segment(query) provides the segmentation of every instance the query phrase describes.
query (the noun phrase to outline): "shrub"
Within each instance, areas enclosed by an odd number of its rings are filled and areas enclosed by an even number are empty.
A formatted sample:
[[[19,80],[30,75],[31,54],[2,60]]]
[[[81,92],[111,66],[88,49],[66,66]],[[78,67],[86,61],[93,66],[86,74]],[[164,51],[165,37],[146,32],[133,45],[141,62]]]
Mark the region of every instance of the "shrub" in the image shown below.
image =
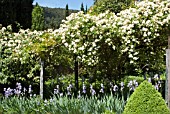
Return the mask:
[[[139,85],[133,93],[128,100],[124,110],[123,114],[148,114],[146,113],[151,114],[170,114],[170,112],[163,98],[162,98],[160,93],[156,90],[152,84],[146,81],[143,82]]]
[[[126,85],[130,82],[128,81],[135,80],[139,83],[139,84],[143,82],[144,80],[144,78],[139,76],[126,76],[123,81]]]

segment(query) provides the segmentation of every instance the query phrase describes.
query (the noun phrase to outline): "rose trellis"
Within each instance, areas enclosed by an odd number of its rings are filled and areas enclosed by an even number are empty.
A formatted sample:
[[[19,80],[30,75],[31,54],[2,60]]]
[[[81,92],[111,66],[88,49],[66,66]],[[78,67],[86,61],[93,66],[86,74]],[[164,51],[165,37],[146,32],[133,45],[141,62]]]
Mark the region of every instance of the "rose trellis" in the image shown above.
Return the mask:
[[[145,64],[149,63],[154,65],[150,67],[156,68],[163,67],[159,64],[163,63],[163,56],[165,52],[165,49],[167,45],[167,31],[169,30],[170,14],[170,9],[169,7],[170,3],[167,1],[152,1],[154,2],[146,1],[141,2],[137,3],[135,7],[127,9],[122,11],[116,15],[108,11],[104,13],[97,15],[83,14],[83,12],[79,12],[71,15],[64,20],[62,25],[58,30],[59,35],[66,47],[74,53],[78,54],[81,61],[89,66],[93,66],[100,63],[100,58],[101,53],[105,53],[106,49],[104,49],[106,45],[110,48],[111,46],[113,54],[119,59],[123,61],[124,56],[128,58],[126,62],[133,64],[136,68],[137,71],[143,67],[141,63]]]

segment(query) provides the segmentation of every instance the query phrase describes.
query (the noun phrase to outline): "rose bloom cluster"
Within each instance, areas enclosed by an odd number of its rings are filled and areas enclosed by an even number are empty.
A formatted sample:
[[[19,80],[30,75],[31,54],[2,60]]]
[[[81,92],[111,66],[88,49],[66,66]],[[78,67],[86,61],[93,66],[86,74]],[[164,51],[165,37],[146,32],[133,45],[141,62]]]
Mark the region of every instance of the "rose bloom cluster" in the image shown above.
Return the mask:
[[[7,55],[10,56],[8,55],[13,56],[19,57],[23,56],[21,55],[27,52],[31,55],[33,53],[37,55],[38,55],[48,47],[56,45],[56,32],[50,29],[45,31],[32,31],[28,29],[27,30],[19,29],[21,30],[17,33],[13,33],[11,29],[11,26],[6,27],[8,28],[3,27],[0,31],[0,36],[1,34],[0,40],[1,44],[0,44],[4,51],[5,52],[9,51],[8,52],[12,53]],[[16,59],[18,58],[13,58]],[[22,59],[21,57],[20,59]]]
[[[32,31],[28,29],[26,30],[21,29],[20,31],[16,33],[12,32],[12,27],[10,26],[7,27],[3,27],[0,31],[0,58],[1,60],[0,64],[2,69],[3,69],[1,73],[0,74],[1,79],[0,81],[3,81],[0,83],[6,83],[8,77],[12,77],[16,76],[16,74],[12,73],[16,71],[11,71],[11,63],[12,65],[16,65],[20,64],[24,66],[26,64],[27,64],[27,68],[26,71],[28,71],[27,74],[25,74],[28,78],[32,78],[34,76],[35,79],[40,79],[33,75],[36,70],[39,70],[40,65],[39,64],[39,60],[44,52],[47,51],[52,47],[58,45],[57,41],[56,32],[52,30],[40,31]],[[20,72],[17,74],[20,79],[23,77],[25,77]],[[49,54],[53,54],[52,52]]]

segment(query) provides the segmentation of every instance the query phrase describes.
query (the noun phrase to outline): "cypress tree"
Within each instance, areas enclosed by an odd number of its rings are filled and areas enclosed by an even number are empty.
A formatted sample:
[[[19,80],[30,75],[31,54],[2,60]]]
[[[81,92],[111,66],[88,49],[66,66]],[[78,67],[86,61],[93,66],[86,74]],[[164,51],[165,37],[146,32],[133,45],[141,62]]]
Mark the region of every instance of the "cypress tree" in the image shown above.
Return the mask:
[[[98,3],[97,2],[97,0],[94,0],[94,4]]]
[[[88,9],[86,4],[86,8],[85,13],[87,14]]]
[[[68,15],[69,17],[69,11],[68,4],[66,4],[65,13],[65,19]]]
[[[80,10],[84,12],[84,6],[82,2]]]

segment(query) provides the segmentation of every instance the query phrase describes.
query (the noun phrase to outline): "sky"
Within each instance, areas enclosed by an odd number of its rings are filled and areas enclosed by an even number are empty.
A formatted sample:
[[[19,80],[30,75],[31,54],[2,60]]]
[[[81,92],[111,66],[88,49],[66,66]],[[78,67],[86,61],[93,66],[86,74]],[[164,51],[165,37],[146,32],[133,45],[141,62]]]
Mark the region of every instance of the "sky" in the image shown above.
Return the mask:
[[[41,6],[55,8],[65,8],[67,3],[69,8],[69,9],[73,9],[80,10],[81,5],[83,2],[84,8],[85,8],[87,4],[87,8],[88,8],[93,5],[93,2],[95,1],[91,0],[34,0],[34,3],[33,4],[37,3],[36,2]]]

